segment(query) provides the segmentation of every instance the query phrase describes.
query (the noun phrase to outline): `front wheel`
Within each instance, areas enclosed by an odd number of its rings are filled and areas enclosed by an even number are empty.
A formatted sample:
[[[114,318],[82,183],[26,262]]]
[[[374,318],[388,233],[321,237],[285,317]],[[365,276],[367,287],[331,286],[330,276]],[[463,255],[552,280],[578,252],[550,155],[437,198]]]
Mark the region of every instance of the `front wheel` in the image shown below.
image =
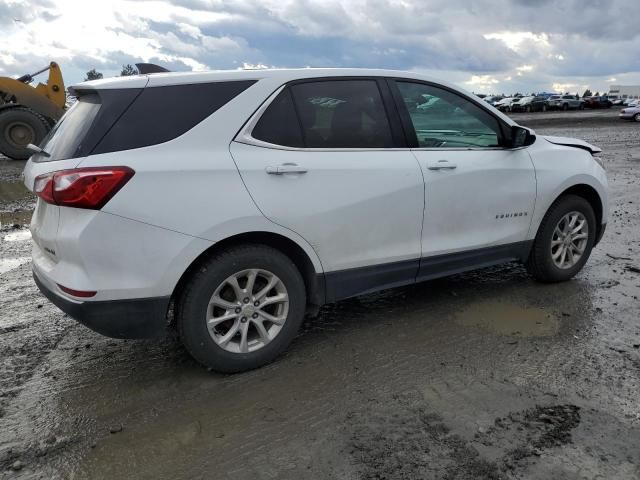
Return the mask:
[[[636,122],[640,122],[640,113],[638,113],[633,116],[635,117],[633,117]]]
[[[538,280],[544,282],[557,282],[569,280],[582,269],[588,258],[595,241],[597,225],[595,215],[591,206],[588,201],[581,197],[573,195],[566,195],[561,197],[550,207],[541,223],[526,265],[528,271]]]
[[[197,361],[214,370],[225,373],[234,373],[259,367],[271,361],[285,350],[296,334],[302,322],[306,304],[306,295],[304,282],[300,273],[293,262],[280,251],[264,245],[243,245],[226,250],[210,257],[194,273],[181,294],[177,307],[177,324],[180,337],[187,350]]]

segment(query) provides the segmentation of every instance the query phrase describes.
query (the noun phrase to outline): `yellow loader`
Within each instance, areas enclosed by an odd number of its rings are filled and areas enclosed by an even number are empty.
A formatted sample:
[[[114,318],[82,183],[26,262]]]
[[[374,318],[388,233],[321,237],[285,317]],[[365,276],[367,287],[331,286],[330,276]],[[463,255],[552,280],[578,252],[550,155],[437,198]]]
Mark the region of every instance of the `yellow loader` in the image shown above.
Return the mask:
[[[16,79],[8,77],[0,77],[0,153],[10,158],[21,160],[29,158],[33,152],[27,149],[28,144],[39,145],[63,114],[65,109],[66,94],[61,71],[57,63],[51,62],[47,67],[33,74],[28,74]],[[50,73],[46,84],[40,83],[35,87],[30,84],[36,76],[46,71]]]

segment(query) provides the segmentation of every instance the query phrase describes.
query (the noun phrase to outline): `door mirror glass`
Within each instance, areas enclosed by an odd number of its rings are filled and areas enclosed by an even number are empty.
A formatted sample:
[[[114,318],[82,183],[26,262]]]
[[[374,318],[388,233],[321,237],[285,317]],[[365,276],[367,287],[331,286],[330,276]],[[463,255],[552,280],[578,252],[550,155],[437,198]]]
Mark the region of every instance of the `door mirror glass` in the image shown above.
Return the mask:
[[[536,138],[534,134],[528,129],[520,126],[515,125],[511,127],[511,144],[512,148],[517,148],[527,146],[533,144]]]

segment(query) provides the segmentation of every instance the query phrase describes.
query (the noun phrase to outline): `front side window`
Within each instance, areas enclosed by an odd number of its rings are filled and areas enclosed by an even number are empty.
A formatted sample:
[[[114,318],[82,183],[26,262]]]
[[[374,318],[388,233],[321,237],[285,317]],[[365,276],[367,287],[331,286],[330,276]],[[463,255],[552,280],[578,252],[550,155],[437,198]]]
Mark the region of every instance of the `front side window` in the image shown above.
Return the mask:
[[[389,122],[376,81],[372,80],[333,80],[294,84],[290,87],[302,130],[304,145],[309,148],[385,148],[394,146]]]
[[[501,133],[500,126],[496,118],[469,100],[447,90],[429,85],[402,81],[397,81],[397,85],[404,103],[407,109],[416,134],[419,148],[488,148],[501,146]]]

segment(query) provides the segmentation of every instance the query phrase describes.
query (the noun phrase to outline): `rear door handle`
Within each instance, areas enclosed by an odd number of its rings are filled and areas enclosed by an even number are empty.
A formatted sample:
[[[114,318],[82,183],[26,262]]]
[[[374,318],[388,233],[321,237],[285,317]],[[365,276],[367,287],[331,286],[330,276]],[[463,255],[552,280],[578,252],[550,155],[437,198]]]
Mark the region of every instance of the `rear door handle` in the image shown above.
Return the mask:
[[[302,174],[307,173],[308,170],[305,168],[293,163],[286,163],[276,166],[267,166],[265,170],[268,174],[279,175],[289,173],[293,173]]]
[[[437,163],[431,164],[428,167],[429,170],[452,170],[457,168],[457,165],[446,160],[439,160]]]

